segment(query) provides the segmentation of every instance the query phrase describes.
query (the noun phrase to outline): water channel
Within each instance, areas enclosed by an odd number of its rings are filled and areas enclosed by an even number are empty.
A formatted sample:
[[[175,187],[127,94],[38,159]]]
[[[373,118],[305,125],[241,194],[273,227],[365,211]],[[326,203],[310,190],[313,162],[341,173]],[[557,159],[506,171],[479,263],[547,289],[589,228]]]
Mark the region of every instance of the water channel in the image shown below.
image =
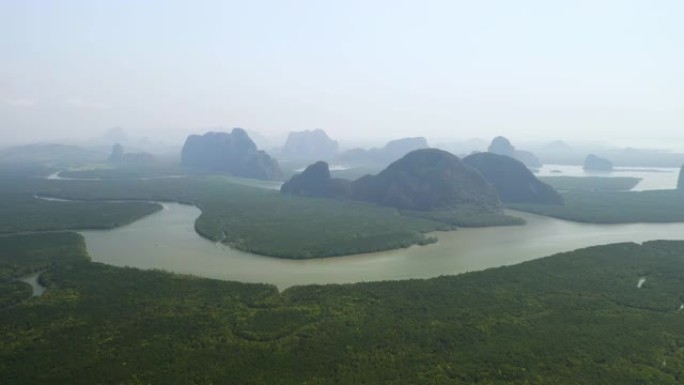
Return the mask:
[[[436,244],[412,247],[384,252],[311,260],[290,260],[267,257],[241,252],[202,238],[194,231],[194,222],[201,212],[196,207],[173,203],[163,203],[165,209],[126,226],[111,230],[95,230],[81,231],[85,238],[89,252],[94,261],[120,266],[129,266],[147,269],[157,268],[174,272],[235,281],[272,283],[282,289],[295,285],[337,283],[434,277],[439,275],[454,274],[513,264],[583,247],[620,242],[640,242],[656,239],[684,239],[684,223],[664,224],[631,224],[611,225],[583,224],[530,214],[515,212],[510,214],[526,218],[527,225],[471,229],[435,233],[439,240]]]

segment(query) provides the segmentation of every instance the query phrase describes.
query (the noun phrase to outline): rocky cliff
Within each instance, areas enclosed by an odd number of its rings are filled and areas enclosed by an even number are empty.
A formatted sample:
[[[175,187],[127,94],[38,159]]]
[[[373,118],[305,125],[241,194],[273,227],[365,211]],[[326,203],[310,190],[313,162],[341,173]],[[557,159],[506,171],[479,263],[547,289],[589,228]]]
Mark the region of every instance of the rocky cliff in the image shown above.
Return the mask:
[[[276,180],[282,178],[282,173],[277,162],[263,151],[259,151],[254,143],[243,129],[235,128],[231,133],[219,132],[210,132],[203,135],[192,135],[187,138],[181,153],[181,164],[185,167],[206,171],[217,172],[226,172],[239,177]]]
[[[337,141],[331,139],[323,129],[317,129],[312,131],[308,130],[299,132],[290,132],[281,153],[283,158],[290,159],[317,160],[326,160],[333,159],[337,154],[339,145]]]

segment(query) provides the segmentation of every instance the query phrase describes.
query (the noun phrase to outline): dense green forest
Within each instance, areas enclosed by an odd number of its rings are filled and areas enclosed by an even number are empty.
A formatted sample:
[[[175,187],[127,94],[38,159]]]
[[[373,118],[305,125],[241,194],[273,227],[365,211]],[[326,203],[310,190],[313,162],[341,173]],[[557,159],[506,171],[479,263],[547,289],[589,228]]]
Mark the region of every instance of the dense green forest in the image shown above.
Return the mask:
[[[161,205],[150,202],[76,202],[50,201],[37,198],[29,194],[16,194],[0,192],[0,198],[2,202],[0,206],[0,233],[8,233],[20,231],[36,231],[74,229],[107,229],[125,225],[161,209]]]
[[[16,278],[47,269],[57,265],[64,265],[78,261],[88,261],[88,257],[84,241],[80,235],[70,232],[52,232],[48,233],[0,236],[0,309],[22,302],[31,296],[31,287],[26,283],[17,281]]]
[[[78,261],[85,261],[89,260],[83,239],[78,233],[57,231],[43,233],[10,235],[0,236],[0,281],[5,281],[37,271],[43,270],[53,265],[63,265]]]
[[[561,206],[540,205],[532,204],[510,204],[506,207],[518,210],[579,222],[596,223],[679,222],[684,222],[684,192],[676,190],[650,190],[652,191],[628,192],[596,191],[571,191],[563,193],[565,204]]]
[[[0,218],[0,234],[17,232],[76,229],[109,229],[127,224],[162,209],[162,205],[152,202],[137,201],[115,202],[75,202],[40,199],[44,186],[50,186],[59,181],[43,179],[55,170],[44,165],[27,163],[11,166],[4,164],[0,164]]]
[[[87,384],[100,383],[123,384],[315,384],[385,383],[391,384],[678,384],[684,381],[684,312],[679,311],[684,290],[684,242],[655,242],[594,247],[508,267],[449,277],[406,281],[294,287],[279,293],[274,286],[219,281],[91,263],[84,257],[80,237],[63,232],[46,239],[40,235],[26,235],[11,241],[15,250],[27,247],[27,255],[56,246],[60,255],[71,255],[75,258],[53,259],[42,280],[48,287],[45,294],[0,311],[0,384]],[[0,253],[0,264],[16,264],[16,253]],[[43,266],[44,258],[37,256],[35,266]],[[647,278],[641,289],[636,286],[641,277]]]
[[[560,176],[543,176],[538,179],[550,185],[556,189],[562,191],[572,190],[625,191],[630,190],[636,186],[641,180],[641,178],[631,177],[600,177],[596,176],[582,177]]]
[[[186,172],[176,164],[166,163],[154,162],[150,164],[130,164],[116,165],[106,164],[98,165],[101,167],[90,169],[73,169],[61,171],[58,176],[65,178],[92,179],[120,179],[143,178],[160,178],[184,175]]]

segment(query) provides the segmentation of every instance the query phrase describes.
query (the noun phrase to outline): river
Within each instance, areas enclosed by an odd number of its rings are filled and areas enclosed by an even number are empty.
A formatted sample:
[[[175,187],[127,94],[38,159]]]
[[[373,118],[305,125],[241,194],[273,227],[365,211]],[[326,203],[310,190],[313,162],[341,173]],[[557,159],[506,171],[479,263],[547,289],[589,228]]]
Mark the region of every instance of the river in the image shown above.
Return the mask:
[[[640,242],[657,239],[684,239],[684,223],[664,224],[631,224],[611,225],[583,224],[518,212],[510,213],[524,218],[528,223],[523,226],[481,228],[435,233],[439,240],[436,244],[369,254],[310,260],[290,260],[267,257],[241,252],[202,238],[194,231],[194,222],[201,212],[196,207],[173,203],[163,203],[165,209],[126,226],[111,230],[89,230],[80,232],[85,238],[89,252],[94,261],[120,266],[128,266],[146,269],[161,269],[174,272],[227,280],[270,283],[281,289],[296,285],[425,278],[466,272],[513,264],[579,248],[595,245],[629,241]]]
[[[46,289],[45,287],[41,285],[39,281],[39,277],[44,271],[38,271],[40,272],[35,272],[25,276],[18,278],[18,280],[26,283],[30,285],[32,290],[32,296],[37,297],[43,295]]]

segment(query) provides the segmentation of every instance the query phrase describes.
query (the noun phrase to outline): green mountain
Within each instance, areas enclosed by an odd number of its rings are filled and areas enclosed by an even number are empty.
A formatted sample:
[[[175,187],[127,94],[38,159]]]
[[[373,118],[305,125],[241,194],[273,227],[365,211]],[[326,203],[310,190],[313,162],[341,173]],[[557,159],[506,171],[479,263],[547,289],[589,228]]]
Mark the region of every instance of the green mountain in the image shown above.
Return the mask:
[[[287,194],[311,197],[338,198],[349,198],[351,194],[351,186],[348,180],[336,178],[331,178],[328,164],[322,160],[307,167],[302,173],[295,175],[281,187],[281,192]]]
[[[529,203],[552,204],[563,204],[563,198],[554,188],[538,180],[526,166],[521,162],[508,156],[491,153],[477,153],[463,159],[464,163],[478,170],[488,182],[494,186],[501,200],[506,203]]]
[[[388,166],[385,170],[374,176],[367,175],[351,183],[352,199],[367,201],[397,208],[424,211],[451,209],[467,206],[491,213],[501,213],[502,207],[494,188],[484,179],[480,173],[465,164],[456,156],[446,151],[435,149],[422,149],[411,152]]]

